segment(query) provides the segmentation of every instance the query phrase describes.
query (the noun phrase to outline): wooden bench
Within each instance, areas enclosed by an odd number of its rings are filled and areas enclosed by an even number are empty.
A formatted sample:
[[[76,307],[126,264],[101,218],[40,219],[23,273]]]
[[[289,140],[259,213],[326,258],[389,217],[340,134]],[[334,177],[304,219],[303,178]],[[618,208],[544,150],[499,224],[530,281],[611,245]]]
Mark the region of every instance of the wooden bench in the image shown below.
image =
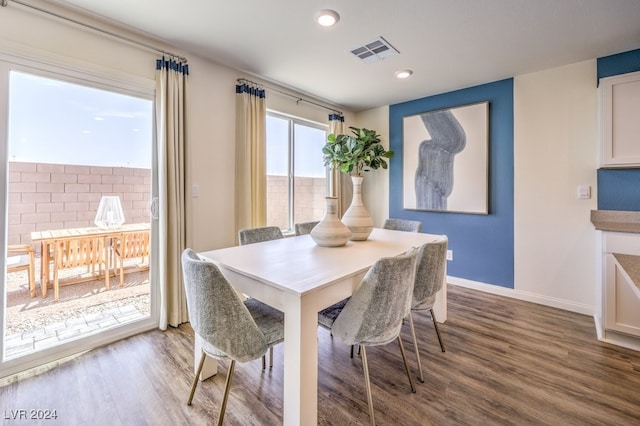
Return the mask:
[[[107,230],[96,227],[82,228],[74,228],[31,232],[32,242],[41,242],[41,285],[42,297],[46,297],[49,284],[53,285],[55,301],[59,299],[59,286],[99,279],[105,279],[105,287],[109,289],[109,276],[120,275],[120,284],[123,285],[123,274],[129,271],[124,268],[124,260],[139,257],[147,260],[146,266],[141,266],[137,270],[148,269],[150,224],[146,223],[139,224],[125,224],[116,229]],[[60,276],[60,271],[67,268],[83,267],[87,266],[87,273],[62,280]],[[53,274],[51,275],[51,266],[53,266]],[[117,259],[120,265],[115,265]],[[53,276],[52,283],[49,277]]]
[[[55,301],[59,301],[59,288],[60,284],[59,273],[61,269],[87,266],[88,276],[82,276],[66,282],[63,284],[68,284],[82,282],[104,278],[106,290],[110,289],[108,267],[108,254],[105,247],[106,236],[102,235],[100,236],[94,236],[60,240],[55,241],[54,246],[54,276],[53,280],[54,296]],[[42,286],[43,296],[46,298],[47,286]]]
[[[135,272],[149,269],[150,235],[149,231],[136,232],[124,233],[114,239],[111,248],[114,260],[120,265],[114,265],[116,270],[119,270],[120,282],[120,286],[123,286],[124,280],[124,273]],[[135,259],[140,258],[140,263],[130,268],[124,268],[124,261],[128,259]]]

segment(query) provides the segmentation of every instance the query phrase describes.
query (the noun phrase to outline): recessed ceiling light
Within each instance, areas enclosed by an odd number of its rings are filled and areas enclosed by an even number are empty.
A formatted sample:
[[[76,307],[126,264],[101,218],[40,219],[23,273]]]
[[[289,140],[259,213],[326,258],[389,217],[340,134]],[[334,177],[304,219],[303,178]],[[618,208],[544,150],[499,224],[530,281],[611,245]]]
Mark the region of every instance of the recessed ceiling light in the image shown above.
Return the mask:
[[[339,21],[340,17],[336,11],[328,9],[324,9],[319,11],[316,15],[316,20],[321,26],[328,27],[335,25]]]
[[[413,71],[409,69],[404,69],[406,70],[401,70],[396,72],[395,74],[396,78],[401,79],[405,79],[409,77],[413,74]]]

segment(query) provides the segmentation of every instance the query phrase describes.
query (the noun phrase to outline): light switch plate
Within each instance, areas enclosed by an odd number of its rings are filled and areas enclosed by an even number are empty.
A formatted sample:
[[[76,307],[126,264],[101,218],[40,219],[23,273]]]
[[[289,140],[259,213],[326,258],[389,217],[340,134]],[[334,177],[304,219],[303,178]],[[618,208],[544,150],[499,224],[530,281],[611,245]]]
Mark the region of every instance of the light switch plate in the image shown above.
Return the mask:
[[[591,197],[591,189],[590,185],[581,185],[579,186],[578,187],[578,199],[590,199]]]

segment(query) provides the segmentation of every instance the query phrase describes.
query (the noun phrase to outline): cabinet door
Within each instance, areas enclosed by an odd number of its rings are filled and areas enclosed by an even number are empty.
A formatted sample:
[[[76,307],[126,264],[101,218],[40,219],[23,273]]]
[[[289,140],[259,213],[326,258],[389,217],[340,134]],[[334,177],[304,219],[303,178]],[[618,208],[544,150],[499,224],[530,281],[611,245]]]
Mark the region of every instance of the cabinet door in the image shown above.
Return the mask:
[[[640,166],[640,122],[638,118],[640,114],[640,71],[617,76],[600,79],[602,94],[602,136],[601,165],[607,167],[619,167]]]
[[[640,336],[640,299],[637,293],[634,289],[635,285],[611,253],[606,253],[606,294],[605,292],[606,304],[605,327],[607,329],[634,335]]]

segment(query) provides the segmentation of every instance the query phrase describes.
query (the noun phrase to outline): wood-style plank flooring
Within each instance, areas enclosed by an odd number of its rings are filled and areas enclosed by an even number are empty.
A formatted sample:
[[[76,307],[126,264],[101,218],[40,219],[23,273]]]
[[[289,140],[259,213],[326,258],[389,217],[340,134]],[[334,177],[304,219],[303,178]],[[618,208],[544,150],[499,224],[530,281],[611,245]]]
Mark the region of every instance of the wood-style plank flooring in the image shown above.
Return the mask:
[[[555,309],[457,287],[449,286],[449,320],[441,328],[448,352],[441,352],[429,317],[425,313],[415,316],[426,378],[425,384],[417,383],[417,393],[411,394],[397,344],[367,349],[377,424],[387,425],[640,425],[640,353],[596,341],[592,318]],[[205,425],[215,423],[223,391],[227,363],[221,363],[219,375],[200,384],[191,407],[185,404],[193,374],[193,331],[186,324],[176,329],[148,332],[90,352],[38,376],[22,380],[0,388],[0,414],[5,425],[37,424],[20,420],[9,420],[11,410],[56,409],[58,419],[42,421],[46,425]],[[361,361],[358,357],[349,359],[349,348],[319,329],[319,425],[352,425],[369,423]],[[282,423],[282,349],[280,345],[275,352],[276,360],[272,370],[262,371],[260,361],[237,365],[225,421],[229,425],[276,425]],[[413,373],[417,373],[407,325],[402,331]]]

